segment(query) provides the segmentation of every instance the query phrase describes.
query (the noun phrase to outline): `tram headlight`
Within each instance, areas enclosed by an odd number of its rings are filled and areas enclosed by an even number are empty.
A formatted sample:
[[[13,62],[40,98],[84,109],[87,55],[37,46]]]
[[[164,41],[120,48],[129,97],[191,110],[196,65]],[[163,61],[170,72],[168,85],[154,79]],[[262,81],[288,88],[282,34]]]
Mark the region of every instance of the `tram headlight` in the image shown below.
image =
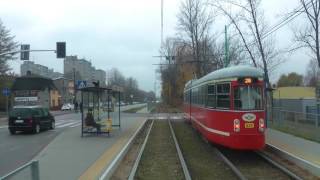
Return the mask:
[[[234,131],[236,132],[240,132],[240,123],[239,119],[235,119],[234,122]]]
[[[260,132],[264,132],[265,126],[265,124],[264,119],[260,118],[259,121],[259,130]]]

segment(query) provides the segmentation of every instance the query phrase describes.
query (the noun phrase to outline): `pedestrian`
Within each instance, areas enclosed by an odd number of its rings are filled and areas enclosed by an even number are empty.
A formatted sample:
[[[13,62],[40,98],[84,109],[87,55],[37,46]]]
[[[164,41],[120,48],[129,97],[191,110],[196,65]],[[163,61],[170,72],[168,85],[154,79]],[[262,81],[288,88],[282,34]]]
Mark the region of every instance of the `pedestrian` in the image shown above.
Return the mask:
[[[78,102],[76,100],[75,105],[75,110],[77,113],[78,109]]]
[[[85,125],[87,126],[91,126],[96,128],[97,129],[97,133],[100,133],[101,131],[101,125],[95,122],[92,112],[92,110],[93,109],[89,108],[85,119]]]

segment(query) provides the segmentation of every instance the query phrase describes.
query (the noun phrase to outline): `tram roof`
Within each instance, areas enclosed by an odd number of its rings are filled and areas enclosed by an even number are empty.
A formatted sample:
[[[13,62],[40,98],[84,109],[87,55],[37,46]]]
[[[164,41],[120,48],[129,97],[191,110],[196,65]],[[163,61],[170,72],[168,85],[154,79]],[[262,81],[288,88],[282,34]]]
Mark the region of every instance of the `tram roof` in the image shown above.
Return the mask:
[[[240,66],[235,66],[221,69],[214,71],[206,75],[199,79],[195,80],[191,80],[187,82],[185,88],[188,88],[192,85],[190,84],[194,85],[192,86],[200,84],[204,82],[212,80],[216,80],[228,78],[248,77],[254,77],[261,78],[264,76],[263,75],[262,71],[254,67],[239,65]]]

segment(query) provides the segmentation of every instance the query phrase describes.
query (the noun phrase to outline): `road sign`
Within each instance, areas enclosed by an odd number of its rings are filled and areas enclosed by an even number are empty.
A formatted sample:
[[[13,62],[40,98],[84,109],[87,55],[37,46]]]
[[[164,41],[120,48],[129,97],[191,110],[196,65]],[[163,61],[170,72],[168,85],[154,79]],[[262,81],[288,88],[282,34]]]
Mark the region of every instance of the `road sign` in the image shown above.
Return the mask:
[[[86,81],[80,80],[78,80],[77,83],[77,89],[81,89],[86,87],[87,85]]]
[[[23,60],[29,60],[29,55],[30,51],[29,53],[30,47],[30,45],[28,44],[22,44],[21,46],[21,50],[22,52],[20,54],[20,59]]]
[[[2,93],[4,96],[9,96],[10,94],[10,89],[8,88],[3,88]]]

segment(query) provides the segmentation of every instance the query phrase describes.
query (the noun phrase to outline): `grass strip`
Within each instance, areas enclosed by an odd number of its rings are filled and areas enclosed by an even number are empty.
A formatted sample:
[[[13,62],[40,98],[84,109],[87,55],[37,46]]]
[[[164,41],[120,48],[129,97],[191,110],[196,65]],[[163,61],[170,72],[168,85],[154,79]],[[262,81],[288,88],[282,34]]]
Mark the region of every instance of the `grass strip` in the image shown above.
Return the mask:
[[[233,179],[238,179],[231,170],[220,158],[213,150],[210,144],[206,143],[202,140],[200,135],[193,129],[190,124],[188,124],[183,121],[172,121],[172,124],[179,143],[181,149],[187,164],[188,168],[193,179],[205,180],[220,179],[226,180]]]
[[[146,180],[153,179],[157,180],[157,179],[161,180],[168,179],[184,179],[183,171],[182,169],[172,136],[170,131],[168,122],[165,120],[155,120],[154,122],[152,131],[150,133],[149,139],[147,143],[139,164],[135,178],[136,179]]]
[[[274,124],[271,123],[267,125],[271,128],[288,134],[294,135],[294,136],[319,143],[320,143],[320,133],[319,135],[320,128],[317,129],[319,130],[314,130],[310,128],[311,129],[302,128],[302,126],[298,127],[287,125],[283,125],[274,123]]]

